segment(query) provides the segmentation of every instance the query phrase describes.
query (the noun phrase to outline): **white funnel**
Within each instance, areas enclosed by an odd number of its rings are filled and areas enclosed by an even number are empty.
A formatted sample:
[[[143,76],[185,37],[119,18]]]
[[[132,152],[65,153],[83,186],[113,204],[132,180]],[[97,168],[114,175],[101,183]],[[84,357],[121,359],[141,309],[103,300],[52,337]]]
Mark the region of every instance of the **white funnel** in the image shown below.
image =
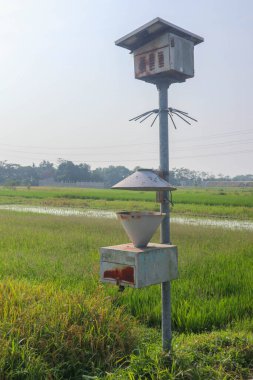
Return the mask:
[[[155,212],[141,212],[135,211],[137,212],[121,212],[117,213],[117,218],[122,222],[123,227],[130,239],[133,243],[135,247],[141,248],[142,247],[146,247],[151,238],[165,216],[167,214]]]

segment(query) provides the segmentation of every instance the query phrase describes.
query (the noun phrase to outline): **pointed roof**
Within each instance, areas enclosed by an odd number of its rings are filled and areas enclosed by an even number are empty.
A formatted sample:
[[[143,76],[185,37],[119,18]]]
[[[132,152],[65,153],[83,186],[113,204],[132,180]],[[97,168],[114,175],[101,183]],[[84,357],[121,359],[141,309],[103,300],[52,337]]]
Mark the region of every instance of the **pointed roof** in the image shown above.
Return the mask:
[[[113,186],[112,185],[112,189],[138,190],[147,191],[169,191],[176,190],[176,188],[163,179],[158,176],[153,170],[149,169],[140,169],[135,172],[118,183]]]
[[[173,33],[179,36],[192,41],[196,45],[204,41],[203,38],[162,19],[158,17],[154,19],[135,30],[119,39],[115,43],[116,45],[133,51],[147,43],[160,35],[165,34],[163,33],[169,32]]]

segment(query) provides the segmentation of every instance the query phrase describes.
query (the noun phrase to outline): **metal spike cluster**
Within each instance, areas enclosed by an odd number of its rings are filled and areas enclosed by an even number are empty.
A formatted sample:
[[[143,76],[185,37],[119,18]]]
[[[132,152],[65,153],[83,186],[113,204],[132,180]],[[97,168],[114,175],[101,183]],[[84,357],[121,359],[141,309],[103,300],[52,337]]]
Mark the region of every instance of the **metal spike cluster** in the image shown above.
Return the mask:
[[[170,107],[165,110],[170,118],[172,122],[175,129],[177,129],[176,126],[175,122],[173,118],[174,115],[178,116],[180,118],[185,122],[190,125],[192,124],[185,118],[187,118],[196,122],[197,122],[197,120],[190,116],[186,112],[175,109]],[[161,111],[158,109],[153,109],[135,117],[129,120],[130,121],[138,121],[141,123],[143,122],[152,115],[155,114],[156,114],[151,124],[151,128],[153,126]]]

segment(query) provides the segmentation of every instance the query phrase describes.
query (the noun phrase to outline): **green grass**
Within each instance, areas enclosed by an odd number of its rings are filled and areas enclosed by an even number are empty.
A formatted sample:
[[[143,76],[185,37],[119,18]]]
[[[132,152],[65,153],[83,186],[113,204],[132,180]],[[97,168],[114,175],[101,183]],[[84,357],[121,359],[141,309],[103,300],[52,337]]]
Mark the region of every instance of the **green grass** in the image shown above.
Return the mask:
[[[160,331],[161,306],[160,301],[160,286],[154,286],[139,290],[127,289],[122,293],[117,292],[117,287],[99,284],[99,247],[118,244],[128,240],[118,221],[80,217],[65,217],[0,211],[0,378],[35,379],[61,379],[66,378],[81,379],[83,375],[113,379],[248,379],[253,369],[252,318],[253,312],[252,293],[253,263],[253,235],[246,231],[231,231],[219,228],[172,225],[173,242],[178,245],[180,278],[172,283],[172,317],[174,338],[172,354],[168,357],[161,354]],[[159,240],[157,234],[153,240]]]
[[[29,189],[23,188],[10,189],[4,188],[0,188],[0,204],[28,204],[48,206],[71,207],[92,208],[96,209],[125,210],[159,210],[159,204],[155,202],[155,193],[151,192],[139,192],[105,189],[79,189],[57,188],[34,188]],[[200,188],[182,189],[173,192],[173,200],[175,205],[172,209],[172,213],[177,214],[181,214],[205,216],[230,217],[241,219],[253,219],[253,190],[245,188],[235,189],[232,188],[228,189],[204,189]]]
[[[131,352],[136,344],[135,324],[132,318],[126,315],[122,309],[113,307],[112,302],[105,295],[102,289],[95,295],[90,296],[80,293],[60,290],[50,283],[35,284],[24,280],[8,279],[0,282],[0,378],[25,379],[80,378],[86,374],[108,371],[114,368],[115,362]]]
[[[216,228],[192,226],[172,225],[173,242],[177,244],[179,252],[179,259],[180,281],[172,282],[173,294],[173,329],[182,332],[195,332],[210,331],[228,326],[233,321],[253,315],[253,293],[251,284],[253,276],[253,236],[247,231],[237,231],[221,230]],[[160,326],[160,289],[158,285],[138,291],[130,290],[124,293],[121,300],[133,315],[144,321],[150,326]]]
[[[174,337],[174,343],[172,352],[168,355],[164,355],[160,350],[158,345],[153,343],[157,338],[156,334],[145,339],[138,352],[131,354],[128,366],[127,368],[116,370],[116,372],[105,377],[105,379],[124,380],[146,379],[155,380],[193,380],[224,380],[249,379],[252,373],[253,363],[253,340],[251,336],[244,332],[236,332],[229,330],[220,332],[205,333],[198,335],[182,335]]]
[[[206,189],[192,188],[190,189],[181,189],[175,192],[175,201],[181,204],[191,204],[212,205],[216,205],[242,207],[253,207],[253,189],[237,188],[238,189],[228,188],[224,189],[212,188]]]

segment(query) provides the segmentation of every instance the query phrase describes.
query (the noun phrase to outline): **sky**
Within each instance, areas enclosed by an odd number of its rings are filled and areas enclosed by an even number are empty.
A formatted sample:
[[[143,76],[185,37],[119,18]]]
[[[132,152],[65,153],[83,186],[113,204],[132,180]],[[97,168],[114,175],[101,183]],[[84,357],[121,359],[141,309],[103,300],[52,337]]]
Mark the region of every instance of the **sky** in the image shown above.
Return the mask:
[[[59,159],[70,160],[76,163],[88,163],[92,168],[123,165],[131,169],[137,166],[152,168],[159,168],[159,126],[157,121],[151,128],[149,120],[141,124],[128,121],[134,116],[158,107],[158,94],[155,86],[134,78],[133,56],[126,50],[115,45],[116,40],[155,18],[159,17],[204,38],[204,42],[194,48],[195,77],[183,83],[171,85],[168,92],[169,106],[185,111],[199,121],[190,126],[178,120],[176,130],[169,123],[170,169],[183,167],[216,175],[220,174],[232,176],[240,174],[253,174],[253,99],[252,95],[253,79],[253,0],[247,0],[144,0],[0,0],[0,160],[23,165],[40,164],[44,159],[57,164]]]

